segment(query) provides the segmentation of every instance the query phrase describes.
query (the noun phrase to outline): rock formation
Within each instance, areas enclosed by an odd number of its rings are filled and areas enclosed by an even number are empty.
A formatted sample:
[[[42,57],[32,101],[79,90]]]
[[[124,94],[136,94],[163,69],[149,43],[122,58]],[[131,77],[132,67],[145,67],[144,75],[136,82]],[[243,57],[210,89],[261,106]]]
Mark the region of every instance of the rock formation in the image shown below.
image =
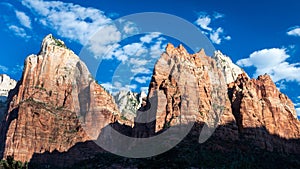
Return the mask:
[[[136,115],[136,111],[140,108],[142,104],[143,98],[145,98],[148,96],[143,92],[139,93],[135,93],[130,91],[121,91],[114,95],[115,102],[118,106],[119,110],[121,114],[121,119],[122,117],[125,121],[126,119],[133,122]]]
[[[7,98],[10,90],[14,88],[15,88],[17,82],[9,77],[9,76],[5,74],[1,74],[0,77],[0,119],[2,119],[2,117],[4,114],[7,108]]]
[[[167,45],[166,52],[162,54],[155,66],[153,75],[150,83],[149,98],[153,97],[154,93],[157,93],[158,101],[156,120],[156,131],[159,131],[166,127],[177,125],[179,123],[184,123],[183,117],[190,116],[189,122],[193,118],[198,122],[206,122],[210,127],[214,127],[221,117],[220,124],[231,122],[234,124],[235,120],[231,112],[230,102],[227,96],[227,88],[223,73],[216,63],[215,60],[205,54],[204,49],[195,54],[188,54],[182,45],[175,49],[173,45],[169,44]],[[186,116],[184,112],[190,112]]]
[[[261,148],[271,151],[275,150],[283,152],[291,152],[296,153],[300,151],[300,145],[287,144],[283,142],[278,142],[269,136],[267,135],[274,135],[284,139],[300,139],[300,122],[297,118],[294,106],[291,100],[285,95],[279,92],[269,75],[262,75],[255,79],[249,79],[246,74],[240,74],[235,82],[229,84],[229,95],[232,107],[232,112],[235,117],[238,127],[240,135],[241,134],[247,139],[255,140],[255,144]],[[258,128],[261,130],[252,131],[251,128]]]
[[[0,74],[0,101],[5,102],[9,92],[11,89],[15,88],[17,82],[9,77],[8,75],[4,74]]]
[[[288,152],[295,153],[300,150],[300,144],[289,143],[279,139],[300,139],[300,122],[297,118],[294,106],[290,99],[285,95],[279,92],[269,75],[259,76],[257,80],[253,79],[251,80],[245,72],[231,61],[229,57],[224,56],[220,52],[216,52],[213,58],[206,56],[203,50],[195,54],[188,54],[185,49],[181,46],[177,48],[169,44],[166,49],[166,52],[162,54],[155,66],[151,82],[150,81],[149,99],[156,93],[158,98],[158,105],[156,117],[155,131],[157,132],[167,127],[173,126],[183,122],[181,118],[185,111],[192,112],[197,122],[206,122],[208,125],[217,121],[220,126],[214,133],[215,137],[222,140],[251,141],[260,148],[270,151]],[[184,102],[185,95],[189,95],[188,99],[189,103]],[[185,104],[188,104],[188,109],[183,109]],[[186,89],[192,90],[195,94],[193,94]]]
[[[170,127],[189,124],[190,122],[205,123],[212,128],[219,126],[212,137],[217,140],[212,142],[211,147],[223,150],[224,143],[240,145],[246,143],[249,139],[252,144],[261,149],[271,151],[293,153],[300,153],[300,123],[296,116],[294,105],[284,94],[280,93],[268,75],[259,76],[258,79],[250,79],[246,73],[232,62],[230,58],[217,51],[212,58],[207,56],[203,50],[190,55],[183,46],[175,47],[170,43],[155,65],[146,101],[141,98],[145,97],[129,92],[121,92],[113,97],[97,84],[90,74],[85,64],[70,50],[66,48],[63,42],[48,35],[43,41],[39,55],[30,55],[25,61],[22,78],[8,96],[8,110],[1,124],[0,137],[0,148],[3,158],[13,155],[16,160],[29,161],[34,153],[54,152],[59,155],[61,151],[66,158],[70,155],[65,152],[77,152],[69,157],[87,159],[89,154],[80,155],[81,151],[72,146],[82,142],[82,147],[86,148],[83,142],[97,139],[102,129],[112,122],[113,127],[120,130],[128,136],[141,137],[149,137],[164,131]],[[146,114],[150,108],[155,108],[154,122],[143,124],[141,119],[146,116],[152,118],[152,114]],[[244,145],[246,149],[250,150],[250,145]],[[135,118],[135,111],[141,106]],[[192,129],[191,133],[199,134]],[[136,123],[131,123],[133,118]]]
[[[219,68],[221,68],[222,71],[226,82],[226,84],[228,84],[235,81],[237,78],[239,74],[245,73],[241,68],[234,64],[230,58],[231,57],[226,56],[221,53],[221,51],[215,51],[213,58],[214,58]]]
[[[41,52],[37,55],[30,55],[25,61],[24,69],[22,77],[17,86],[10,94],[8,99],[9,103],[8,111],[1,125],[1,133],[0,137],[1,149],[4,159],[8,156],[14,156],[15,160],[25,161],[29,161],[34,153],[42,153],[46,151],[51,152],[55,150],[62,152],[66,151],[78,142],[83,142],[87,140],[92,140],[97,138],[102,128],[110,123],[115,122],[118,111],[111,95],[106,92],[102,87],[95,82],[89,72],[85,64],[70,50],[66,48],[63,42],[49,35],[42,41]]]

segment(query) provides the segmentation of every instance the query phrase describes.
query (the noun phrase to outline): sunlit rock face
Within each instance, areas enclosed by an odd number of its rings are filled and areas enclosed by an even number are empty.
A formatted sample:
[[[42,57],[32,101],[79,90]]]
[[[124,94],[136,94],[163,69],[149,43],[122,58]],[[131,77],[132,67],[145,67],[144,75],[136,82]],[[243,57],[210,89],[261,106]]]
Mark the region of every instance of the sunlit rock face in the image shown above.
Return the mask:
[[[292,102],[288,97],[279,91],[269,75],[262,75],[255,79],[251,79],[245,74],[240,74],[235,82],[229,84],[229,95],[232,106],[232,112],[235,117],[240,133],[248,139],[254,139],[256,144],[263,149],[297,153],[300,150],[299,145],[287,144],[286,142],[274,140],[270,135],[277,136],[284,139],[300,139],[300,122],[297,118],[296,111]],[[250,129],[258,129],[256,130],[248,130]]]
[[[227,84],[228,84],[235,81],[237,79],[238,75],[244,73],[246,74],[240,67],[234,64],[230,58],[231,57],[226,56],[221,53],[221,51],[215,51],[214,54],[213,58],[216,60],[216,64],[220,67],[222,72],[223,72],[226,83]]]
[[[101,129],[110,123],[115,122],[118,115],[118,110],[111,95],[106,92],[103,88],[94,81],[85,64],[70,50],[66,48],[63,42],[48,35],[43,40],[40,51],[38,55],[31,55],[26,58],[22,77],[17,86],[11,93],[8,99],[9,105],[7,113],[4,120],[1,125],[1,145],[4,158],[8,156],[14,156],[14,160],[29,161],[34,153],[51,152],[55,150],[62,152],[66,151],[76,143],[95,139],[99,136]]]

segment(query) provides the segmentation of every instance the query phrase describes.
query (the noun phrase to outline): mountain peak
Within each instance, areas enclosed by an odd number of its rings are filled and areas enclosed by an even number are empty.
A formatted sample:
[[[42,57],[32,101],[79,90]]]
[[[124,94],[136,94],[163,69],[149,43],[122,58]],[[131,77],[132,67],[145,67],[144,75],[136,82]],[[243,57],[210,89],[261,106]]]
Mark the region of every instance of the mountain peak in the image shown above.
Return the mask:
[[[0,96],[8,97],[6,96],[8,96],[8,92],[15,87],[17,82],[9,77],[8,75],[4,74],[0,74]]]
[[[60,152],[66,151],[78,142],[83,142],[89,139],[93,140],[97,139],[102,128],[108,124],[115,122],[117,107],[113,102],[113,98],[99,85],[94,81],[87,67],[74,52],[65,48],[64,43],[60,40],[56,39],[50,34],[43,39],[41,52],[37,55],[30,55],[25,61],[22,77],[14,93],[9,95],[9,103],[5,115],[5,119],[14,119],[13,124],[8,120],[4,120],[1,125],[8,127],[0,130],[0,150],[4,158],[13,155],[16,160],[25,161],[29,161],[34,153],[47,151],[50,152],[56,150]],[[17,131],[15,126],[24,126]],[[82,126],[90,129],[85,131]],[[14,115],[17,111],[17,117]]]
[[[55,38],[52,34],[48,34],[48,35],[44,37],[43,42],[42,40],[41,51],[42,53],[47,51],[49,46],[56,46],[61,47],[67,49],[66,45],[65,44],[62,40],[58,39]]]
[[[181,56],[185,57],[189,55],[187,51],[181,43],[178,47],[174,47],[174,45],[170,43],[168,43],[166,48],[165,50],[168,55],[176,55],[180,54]]]
[[[214,56],[213,57],[216,61],[218,66],[222,69],[225,79],[226,83],[228,84],[235,81],[237,79],[238,75],[244,73],[248,76],[240,67],[233,63],[231,59],[227,56],[223,54],[220,50],[218,50],[214,52]]]

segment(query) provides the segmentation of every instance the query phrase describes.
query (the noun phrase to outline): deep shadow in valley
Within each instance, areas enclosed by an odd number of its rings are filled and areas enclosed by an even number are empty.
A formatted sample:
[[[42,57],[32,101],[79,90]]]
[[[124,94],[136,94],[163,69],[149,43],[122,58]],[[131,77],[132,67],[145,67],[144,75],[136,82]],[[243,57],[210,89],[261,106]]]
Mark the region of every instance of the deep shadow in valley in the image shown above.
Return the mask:
[[[193,167],[198,168],[279,168],[300,168],[300,139],[295,139],[287,140],[274,135],[269,134],[265,128],[247,128],[243,129],[243,133],[238,133],[236,127],[232,124],[228,124],[223,126],[219,126],[212,136],[204,144],[199,144],[198,139],[203,124],[195,123],[192,129],[182,141],[176,146],[170,150],[162,154],[156,156],[145,158],[125,158],[108,152],[99,147],[95,142],[91,141],[76,144],[66,152],[61,152],[55,151],[50,153],[46,152],[41,154],[35,153],[29,163],[29,168],[89,168],[189,168]],[[136,131],[127,126],[115,123],[102,129],[104,130],[110,126],[122,133],[132,137]],[[291,152],[292,149],[294,153],[287,153],[287,151]]]

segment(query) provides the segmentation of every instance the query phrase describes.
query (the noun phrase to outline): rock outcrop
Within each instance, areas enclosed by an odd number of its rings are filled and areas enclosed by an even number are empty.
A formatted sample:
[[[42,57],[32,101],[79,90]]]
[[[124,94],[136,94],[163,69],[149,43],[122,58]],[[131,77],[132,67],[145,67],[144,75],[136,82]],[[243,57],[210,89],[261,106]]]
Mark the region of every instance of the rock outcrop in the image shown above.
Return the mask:
[[[4,74],[0,74],[0,101],[5,102],[7,97],[8,97],[8,94],[11,89],[15,88],[17,82],[9,77],[8,75]]]
[[[150,86],[148,98],[157,95],[158,101],[156,117],[155,132],[158,132],[167,127],[174,126],[185,122],[182,118],[185,112],[192,112],[190,115],[196,118],[196,122],[201,123],[205,123],[212,127],[218,122],[219,127],[214,134],[214,138],[222,140],[232,140],[240,142],[244,142],[251,141],[257,147],[271,151],[295,153],[300,152],[300,145],[287,140],[296,140],[300,138],[300,122],[297,118],[294,106],[290,99],[285,95],[279,92],[269,75],[259,76],[257,80],[253,79],[251,80],[245,72],[231,61],[229,57],[224,56],[220,52],[216,52],[213,58],[206,56],[203,50],[195,54],[188,54],[182,45],[177,48],[169,44],[166,49],[166,52],[162,54],[155,66]],[[184,102],[187,97],[188,102]]]
[[[191,122],[193,120],[199,122],[205,122],[210,127],[215,127],[220,120],[220,124],[224,124],[228,123],[235,124],[235,120],[231,112],[230,102],[227,96],[227,86],[222,72],[216,63],[215,60],[205,54],[204,49],[195,54],[189,54],[181,45],[177,48],[170,44],[167,45],[166,52],[162,54],[155,66],[150,86],[148,98],[150,98],[157,94],[158,100],[155,131],[159,131],[167,127],[177,125],[181,123]],[[236,126],[232,126],[233,132],[237,133]],[[185,118],[190,120],[182,120]],[[183,114],[187,112],[189,114]]]
[[[1,120],[7,108],[7,99],[10,89],[11,91],[14,87],[15,88],[17,82],[9,77],[9,76],[5,74],[1,74],[0,77],[0,118]]]
[[[239,133],[245,137],[244,139],[255,140],[255,144],[261,148],[271,151],[289,152],[296,153],[300,151],[300,145],[286,144],[286,142],[279,142],[273,139],[270,135],[277,136],[283,139],[300,139],[300,122],[297,118],[294,106],[291,100],[285,95],[279,92],[269,75],[262,75],[255,79],[251,79],[245,74],[240,74],[235,82],[229,84],[229,95],[232,107],[232,112],[234,115],[238,125]],[[254,131],[248,129],[260,129]]]
[[[136,93],[129,91],[121,91],[114,95],[115,102],[118,106],[119,110],[121,114],[121,118],[125,120],[128,120],[133,122],[135,117],[136,117],[136,113],[137,111],[141,106],[144,98],[148,97],[147,96],[143,91],[140,93]]]
[[[114,102],[112,96],[93,80],[85,64],[70,50],[66,48],[63,42],[49,35],[42,41],[41,52],[37,55],[30,55],[25,61],[24,69],[22,77],[17,86],[10,94],[8,99],[9,103],[9,108],[4,120],[1,125],[1,133],[0,137],[1,149],[4,159],[8,156],[14,156],[15,160],[25,161],[29,161],[34,153],[51,152],[55,150],[59,152],[64,152],[77,143],[95,139],[97,138],[102,128],[111,123],[115,122],[118,111],[117,107]]]
[[[226,83],[227,84],[228,84],[235,81],[237,79],[238,75],[244,73],[246,76],[246,74],[241,68],[234,64],[230,58],[230,57],[223,55],[220,50],[216,51],[215,52],[213,58],[215,59],[216,63],[221,70],[222,70]]]

